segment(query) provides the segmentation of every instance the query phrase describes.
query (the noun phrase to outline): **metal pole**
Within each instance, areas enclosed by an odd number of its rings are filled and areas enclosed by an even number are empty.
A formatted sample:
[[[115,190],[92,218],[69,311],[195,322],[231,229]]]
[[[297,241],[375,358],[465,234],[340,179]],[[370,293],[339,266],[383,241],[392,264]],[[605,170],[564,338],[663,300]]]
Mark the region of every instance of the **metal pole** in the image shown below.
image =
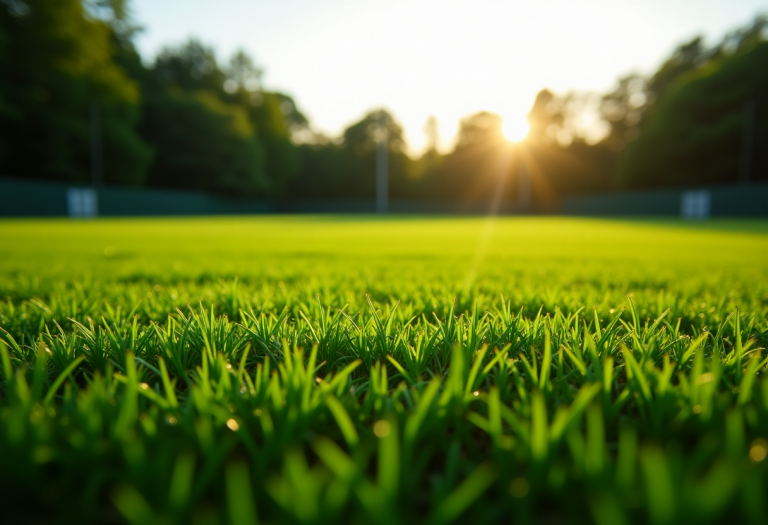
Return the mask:
[[[531,187],[530,178],[525,161],[521,157],[520,162],[519,187],[518,194],[518,199],[521,211],[528,211],[531,199]]]
[[[91,163],[92,181],[94,187],[100,187],[103,183],[103,166],[101,128],[101,124],[100,113],[98,104],[90,104],[89,112],[90,120]]]
[[[754,142],[754,134],[756,114],[756,104],[754,99],[748,99],[744,105],[744,118],[743,133],[740,164],[740,181],[744,184],[749,184],[751,177]]]
[[[382,114],[379,120],[378,136],[376,154],[376,209],[378,214],[386,214],[388,210],[388,141],[386,125],[386,117]]]

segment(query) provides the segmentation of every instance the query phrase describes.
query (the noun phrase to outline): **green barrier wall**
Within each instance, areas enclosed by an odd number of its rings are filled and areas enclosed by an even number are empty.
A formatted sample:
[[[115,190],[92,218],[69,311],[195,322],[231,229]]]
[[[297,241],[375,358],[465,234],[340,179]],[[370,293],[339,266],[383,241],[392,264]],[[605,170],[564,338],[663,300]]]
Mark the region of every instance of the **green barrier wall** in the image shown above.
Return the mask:
[[[514,203],[502,203],[496,212],[500,214],[522,214],[562,213],[569,215],[616,216],[680,216],[683,194],[687,191],[706,191],[710,195],[709,215],[718,217],[753,217],[768,216],[768,183],[754,185],[616,193],[570,197],[564,200],[561,207],[538,205],[522,208]],[[233,214],[299,213],[374,213],[376,208],[372,201],[268,201],[228,198],[194,192],[106,187],[97,190],[98,214],[104,216],[224,215]],[[88,188],[86,186],[61,183],[0,178],[0,217],[29,217],[68,216],[67,191],[72,188]],[[422,214],[489,214],[490,203],[464,203],[433,201],[391,201],[390,208],[391,213]]]
[[[274,204],[264,201],[218,197],[194,192],[105,187],[97,189],[98,216],[135,216],[252,214],[273,212]],[[87,186],[51,182],[23,181],[11,179],[0,179],[0,216],[12,217],[33,216],[68,216],[67,191],[71,188],[87,188]]]
[[[757,184],[744,187],[725,187],[712,190],[713,199],[712,206],[712,214],[715,216],[732,216],[736,217],[761,216],[768,216],[768,184]]]
[[[48,183],[39,184],[9,179],[0,179],[0,216],[65,216],[68,212],[67,208],[66,191],[69,186],[64,184]]]
[[[295,213],[375,213],[375,203],[371,200],[307,201],[267,201],[227,198],[194,192],[106,187],[97,189],[98,215],[103,216],[225,215],[230,214]],[[74,188],[88,189],[88,186],[41,181],[27,181],[0,178],[0,216],[11,217],[67,216],[67,190]],[[491,204],[486,202],[415,201],[391,201],[390,212],[404,214],[463,214],[486,215],[490,212]],[[496,212],[500,214],[525,213],[553,213],[558,209],[539,206],[530,206],[523,208],[514,203],[501,203]]]
[[[648,216],[680,216],[684,192],[709,192],[709,215],[715,217],[768,217],[768,184],[754,184],[740,186],[727,186],[645,191],[578,196],[570,197],[564,200],[561,212],[567,215],[592,215],[596,216],[607,215]]]

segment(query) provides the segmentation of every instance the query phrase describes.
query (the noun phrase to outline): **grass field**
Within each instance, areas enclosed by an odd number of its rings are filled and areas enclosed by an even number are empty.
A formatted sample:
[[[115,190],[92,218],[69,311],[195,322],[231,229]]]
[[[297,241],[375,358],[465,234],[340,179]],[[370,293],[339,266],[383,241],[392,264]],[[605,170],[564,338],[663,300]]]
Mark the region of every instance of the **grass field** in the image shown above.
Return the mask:
[[[394,218],[322,217],[0,221],[0,298],[0,425],[0,521],[34,523],[428,523],[473,522],[561,523],[765,523],[768,518],[768,381],[763,379],[768,322],[768,221],[620,221],[554,218]]]

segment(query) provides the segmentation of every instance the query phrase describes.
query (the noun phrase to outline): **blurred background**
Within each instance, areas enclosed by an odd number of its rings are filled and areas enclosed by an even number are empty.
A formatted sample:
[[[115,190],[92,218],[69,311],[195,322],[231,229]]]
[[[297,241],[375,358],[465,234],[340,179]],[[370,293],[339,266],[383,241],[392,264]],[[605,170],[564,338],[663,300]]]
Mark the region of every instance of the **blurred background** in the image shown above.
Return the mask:
[[[768,6],[758,1],[612,1],[476,2],[303,0],[265,1],[89,0],[0,0],[0,215],[112,215],[343,211],[684,215],[768,215]]]

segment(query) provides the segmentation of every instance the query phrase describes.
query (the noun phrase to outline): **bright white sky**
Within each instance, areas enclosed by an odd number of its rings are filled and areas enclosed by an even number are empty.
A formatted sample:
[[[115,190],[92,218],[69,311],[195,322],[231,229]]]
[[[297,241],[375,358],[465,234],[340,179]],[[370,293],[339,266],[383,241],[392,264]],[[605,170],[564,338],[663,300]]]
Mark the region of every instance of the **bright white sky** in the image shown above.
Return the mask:
[[[610,89],[618,76],[633,71],[650,72],[681,42],[697,34],[705,34],[712,43],[733,28],[746,24],[757,12],[768,11],[768,0],[533,0],[523,1],[445,0],[133,0],[134,16],[146,28],[136,41],[145,59],[150,61],[163,45],[177,44],[193,36],[214,47],[222,64],[236,48],[244,48],[265,71],[264,86],[292,95],[315,129],[335,136],[371,109],[386,106],[404,126],[411,152],[418,152],[425,146],[424,123],[431,114],[438,117],[442,148],[451,147],[461,117],[481,110],[496,111],[506,119],[523,120],[537,92],[546,87],[558,92],[581,90],[604,91]]]

